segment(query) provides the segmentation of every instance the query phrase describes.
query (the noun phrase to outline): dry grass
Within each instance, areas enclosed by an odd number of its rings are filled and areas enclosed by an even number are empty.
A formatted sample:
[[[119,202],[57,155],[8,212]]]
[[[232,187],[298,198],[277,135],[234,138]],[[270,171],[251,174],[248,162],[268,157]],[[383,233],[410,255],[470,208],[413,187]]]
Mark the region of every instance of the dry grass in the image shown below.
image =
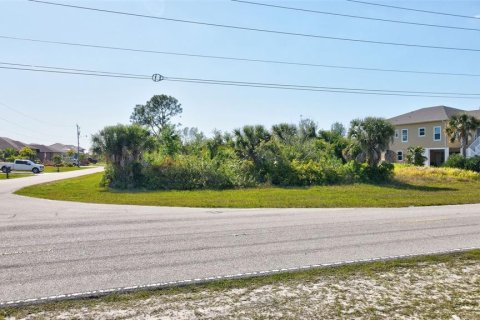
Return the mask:
[[[287,273],[258,278],[215,282],[203,285],[109,296],[105,298],[63,302],[4,310],[4,317],[12,316],[18,319],[286,319],[452,319],[456,316],[461,319],[480,319],[480,249],[469,252],[353,265],[294,273]]]
[[[480,173],[472,171],[459,169],[455,168],[437,167],[420,167],[405,165],[395,165],[395,176],[399,179],[403,181],[417,181],[421,180],[428,181],[480,181]]]

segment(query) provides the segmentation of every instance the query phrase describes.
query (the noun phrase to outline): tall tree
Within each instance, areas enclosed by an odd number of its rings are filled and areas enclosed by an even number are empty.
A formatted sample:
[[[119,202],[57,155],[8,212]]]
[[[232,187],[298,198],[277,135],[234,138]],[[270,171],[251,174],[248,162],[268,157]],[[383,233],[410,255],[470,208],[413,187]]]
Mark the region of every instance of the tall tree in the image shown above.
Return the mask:
[[[312,139],[317,137],[317,132],[318,126],[316,122],[315,122],[311,119],[305,118],[307,119],[302,119],[299,124],[299,133],[300,137],[304,140]]]
[[[331,125],[331,129],[330,130],[331,132],[343,137],[344,136],[346,135],[346,130],[345,126],[341,123],[340,122],[336,122]]]
[[[354,139],[362,151],[360,158],[364,158],[369,166],[376,167],[380,161],[382,152],[387,150],[389,144],[393,139],[395,130],[392,124],[382,118],[370,117],[363,119],[356,119],[351,121],[348,137]]]
[[[461,151],[463,156],[466,157],[466,148],[468,147],[469,137],[472,136],[472,132],[477,129],[480,125],[480,121],[474,117],[466,114],[462,114],[460,115],[453,115],[450,119],[448,123],[446,128],[446,132],[450,139],[452,143],[458,140],[461,144]]]
[[[159,137],[162,130],[170,124],[170,120],[183,112],[181,105],[175,97],[163,95],[155,95],[144,105],[136,105],[130,118],[133,123],[145,126],[155,135]]]

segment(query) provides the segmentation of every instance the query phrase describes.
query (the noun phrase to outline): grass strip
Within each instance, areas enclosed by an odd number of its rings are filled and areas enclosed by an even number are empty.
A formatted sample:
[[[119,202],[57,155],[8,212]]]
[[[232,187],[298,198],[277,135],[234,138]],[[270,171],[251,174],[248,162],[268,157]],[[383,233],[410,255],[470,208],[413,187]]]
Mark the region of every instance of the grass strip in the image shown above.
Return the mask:
[[[170,297],[174,296],[191,298],[197,294],[203,295],[212,294],[220,299],[222,294],[230,290],[245,289],[251,292],[261,287],[269,286],[296,287],[323,279],[329,279],[330,283],[340,283],[354,277],[354,280],[363,279],[364,281],[388,274],[398,274],[402,277],[409,277],[416,272],[420,274],[422,270],[429,270],[433,267],[442,265],[448,268],[463,270],[480,263],[480,249],[463,252],[406,258],[383,261],[351,264],[339,266],[314,269],[298,272],[288,272],[259,277],[240,279],[215,281],[203,284],[171,288],[141,291],[121,294],[113,294],[98,298],[70,300],[18,307],[12,307],[0,309],[0,319],[11,317],[20,318],[43,313],[54,313],[61,314],[67,310],[85,310],[94,309],[100,305],[114,304],[118,307],[130,303],[139,303],[148,299],[158,297]],[[452,310],[441,310],[452,312],[464,311],[453,299],[462,300],[462,297],[441,297],[451,301],[440,301],[432,303],[441,303]],[[473,290],[469,290],[472,294],[480,297],[480,289],[477,282],[471,282]],[[416,310],[418,306],[408,306],[403,312],[410,314],[410,307]],[[431,297],[416,297],[427,303]],[[412,281],[416,281],[414,276]],[[385,281],[389,281],[388,277]]]
[[[15,194],[47,199],[81,202],[157,206],[197,207],[220,208],[323,208],[346,207],[400,207],[463,204],[478,203],[480,198],[480,182],[476,179],[454,179],[439,177],[398,176],[394,182],[386,184],[359,184],[323,186],[292,188],[270,187],[228,190],[164,191],[147,191],[143,190],[127,191],[110,190],[99,185],[103,173],[98,173],[80,177],[33,186],[19,190]]]

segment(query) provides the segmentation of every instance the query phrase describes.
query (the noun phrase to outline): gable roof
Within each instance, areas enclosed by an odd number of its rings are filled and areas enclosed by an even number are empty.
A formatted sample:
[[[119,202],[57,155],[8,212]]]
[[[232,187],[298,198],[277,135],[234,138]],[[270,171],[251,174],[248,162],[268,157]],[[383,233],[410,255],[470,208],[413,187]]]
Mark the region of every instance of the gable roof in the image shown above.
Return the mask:
[[[19,150],[28,145],[24,143],[19,141],[18,141],[5,137],[0,137],[0,149],[12,148],[18,151]]]
[[[32,149],[36,149],[39,151],[37,152],[48,153],[60,153],[60,151],[56,150],[45,145],[37,144],[31,144],[29,145]]]
[[[49,146],[48,147],[53,150],[56,150],[53,152],[58,152],[65,153],[69,150],[77,150],[77,146],[71,145],[65,145],[60,143],[56,143]],[[80,147],[80,152],[84,152],[85,150],[84,148]]]
[[[445,106],[434,106],[420,109],[410,112],[388,119],[393,125],[398,125],[420,123],[428,122],[441,121],[448,120],[452,115],[460,113],[464,113],[468,111],[460,109],[453,108]]]

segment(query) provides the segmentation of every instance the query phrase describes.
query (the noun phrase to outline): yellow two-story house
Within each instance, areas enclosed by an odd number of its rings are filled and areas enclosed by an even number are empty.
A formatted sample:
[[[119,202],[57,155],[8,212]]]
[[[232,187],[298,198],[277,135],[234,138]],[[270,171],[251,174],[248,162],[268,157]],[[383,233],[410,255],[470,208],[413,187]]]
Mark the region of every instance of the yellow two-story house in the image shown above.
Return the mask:
[[[440,165],[448,159],[449,155],[460,152],[460,141],[451,142],[449,137],[445,134],[445,129],[452,115],[465,113],[480,119],[480,110],[469,111],[443,106],[437,106],[420,109],[388,119],[395,126],[395,135],[389,149],[395,152],[397,156],[397,162],[404,163],[407,151],[410,146],[420,146],[424,148],[426,160],[425,165],[432,165],[436,166]],[[469,142],[467,155],[480,155],[480,127],[474,132],[472,132],[472,137]]]

